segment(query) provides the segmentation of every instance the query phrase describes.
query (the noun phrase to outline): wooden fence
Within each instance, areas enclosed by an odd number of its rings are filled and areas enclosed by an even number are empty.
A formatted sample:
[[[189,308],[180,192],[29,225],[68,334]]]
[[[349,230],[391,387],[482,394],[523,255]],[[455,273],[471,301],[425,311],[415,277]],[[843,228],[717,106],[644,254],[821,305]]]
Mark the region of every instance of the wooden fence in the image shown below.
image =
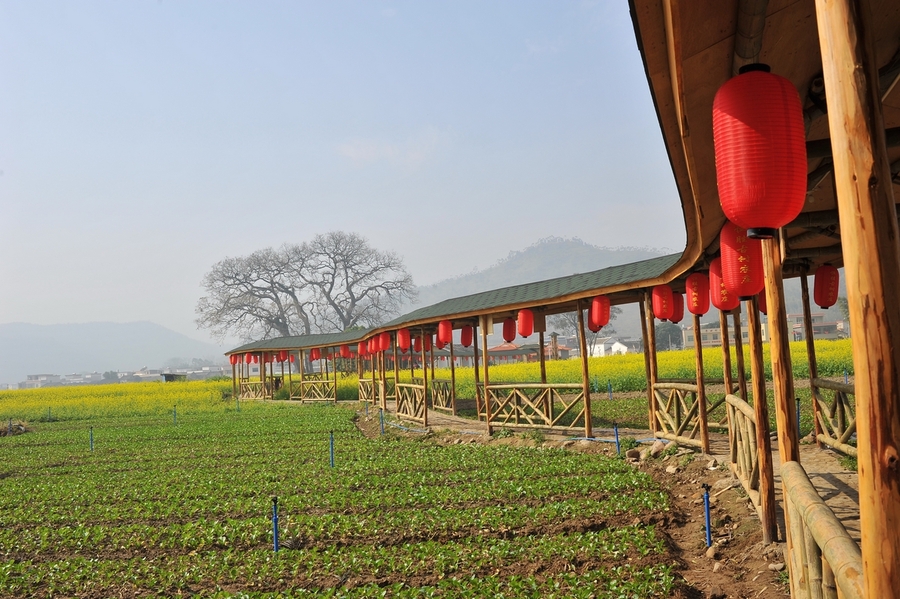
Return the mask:
[[[854,386],[848,384],[816,378],[811,380],[811,388],[814,399],[818,406],[817,416],[822,433],[817,434],[817,440],[849,456],[857,457],[857,448],[849,444],[850,440],[856,431],[856,420],[855,403],[852,399],[854,395]],[[833,392],[833,397],[830,403],[822,398],[822,390],[828,390]]]
[[[818,494],[801,465],[792,461],[781,464],[781,474],[786,492],[785,505],[790,528],[792,550],[789,562],[793,597],[805,599],[835,599],[840,596],[846,599],[862,599],[866,597],[863,585],[863,571],[860,547],[849,535],[841,522]]]
[[[725,397],[728,414],[732,427],[730,438],[730,468],[747,493],[757,510],[761,509],[760,484],[760,475],[756,431],[757,423],[754,408],[741,398],[730,394]]]
[[[585,430],[585,404],[582,384],[502,383],[492,383],[488,386],[490,405],[490,422],[491,426],[512,427],[560,427]],[[480,410],[480,418],[486,418],[485,404],[481,401]],[[484,397],[483,384],[478,384]]]
[[[400,383],[396,384],[396,396],[397,416],[400,418],[410,420],[421,423],[423,426],[427,426],[427,415],[426,386],[424,382],[414,382],[410,383]]]
[[[456,410],[453,400],[451,381],[442,379],[433,379],[430,385],[431,407],[434,409],[449,412],[455,414]]]
[[[240,386],[240,399],[266,399],[269,395],[269,385],[262,381],[241,381]]]

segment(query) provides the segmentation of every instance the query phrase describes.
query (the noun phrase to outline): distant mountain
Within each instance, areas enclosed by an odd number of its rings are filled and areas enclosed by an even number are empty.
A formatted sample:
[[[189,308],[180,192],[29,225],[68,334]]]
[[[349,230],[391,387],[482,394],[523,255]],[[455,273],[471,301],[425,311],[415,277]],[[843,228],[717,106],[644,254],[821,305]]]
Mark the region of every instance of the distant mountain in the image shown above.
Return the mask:
[[[219,363],[224,361],[223,350],[215,345],[195,340],[151,322],[116,323],[97,322],[78,324],[38,325],[23,323],[0,324],[0,383],[16,383],[23,380],[30,374],[69,374],[79,372],[102,372],[112,370],[137,370],[143,367],[159,368],[175,357],[189,360],[193,358],[214,360]]]
[[[418,299],[413,307],[427,306],[447,299],[504,287],[597,270],[611,266],[626,264],[656,257],[670,252],[649,248],[612,248],[595,246],[576,238],[551,237],[539,241],[522,250],[512,252],[506,257],[490,267],[418,288]]]

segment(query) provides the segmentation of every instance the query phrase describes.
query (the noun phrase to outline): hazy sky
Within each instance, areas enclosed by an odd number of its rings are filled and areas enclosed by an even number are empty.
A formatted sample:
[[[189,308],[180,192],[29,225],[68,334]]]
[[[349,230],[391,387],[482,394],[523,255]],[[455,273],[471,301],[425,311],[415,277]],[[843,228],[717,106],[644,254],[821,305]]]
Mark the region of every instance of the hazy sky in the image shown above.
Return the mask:
[[[220,259],[338,229],[360,232],[377,247],[401,253],[418,284],[426,284],[488,265],[546,236],[576,236],[600,246],[684,247],[683,221],[625,0],[583,1],[318,2],[146,0],[0,1],[0,322],[51,323],[150,320],[199,339],[209,339],[192,324],[202,276]]]

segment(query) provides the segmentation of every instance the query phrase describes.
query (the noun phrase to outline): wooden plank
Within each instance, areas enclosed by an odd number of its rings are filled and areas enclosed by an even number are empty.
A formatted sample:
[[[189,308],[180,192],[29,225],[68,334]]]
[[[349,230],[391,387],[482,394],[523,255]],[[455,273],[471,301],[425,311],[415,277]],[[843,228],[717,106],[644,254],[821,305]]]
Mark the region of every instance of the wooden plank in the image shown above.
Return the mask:
[[[698,386],[694,383],[678,383],[662,382],[653,384],[653,388],[659,390],[674,390],[694,393],[698,392]]]

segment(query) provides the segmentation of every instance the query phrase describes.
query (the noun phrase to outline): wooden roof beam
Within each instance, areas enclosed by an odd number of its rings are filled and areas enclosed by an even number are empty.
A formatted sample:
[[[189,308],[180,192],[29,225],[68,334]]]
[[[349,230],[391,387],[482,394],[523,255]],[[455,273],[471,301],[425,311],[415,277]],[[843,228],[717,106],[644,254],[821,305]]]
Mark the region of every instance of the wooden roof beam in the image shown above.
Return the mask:
[[[808,159],[823,158],[832,158],[832,144],[830,138],[816,140],[806,142]],[[887,147],[896,147],[900,146],[900,127],[890,128],[885,130],[885,138]]]

